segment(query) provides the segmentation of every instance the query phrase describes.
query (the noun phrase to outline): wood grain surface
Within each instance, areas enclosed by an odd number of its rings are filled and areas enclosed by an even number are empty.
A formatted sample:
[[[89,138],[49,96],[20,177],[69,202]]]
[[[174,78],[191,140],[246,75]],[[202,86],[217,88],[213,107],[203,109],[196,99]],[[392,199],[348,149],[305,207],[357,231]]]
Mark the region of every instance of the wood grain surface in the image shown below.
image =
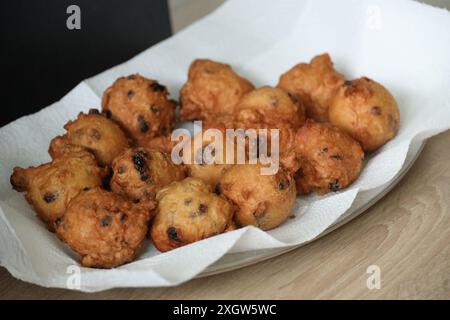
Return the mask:
[[[258,264],[222,274],[193,280],[175,288],[142,289],[116,289],[98,293],[88,294],[60,289],[43,288],[14,279],[5,269],[0,268],[0,299],[302,299],[450,299],[450,131],[429,140],[419,158],[407,174],[391,192],[359,217],[317,241],[283,255]],[[365,284],[369,275],[365,272],[370,265],[378,265],[381,271],[381,289],[369,290]]]

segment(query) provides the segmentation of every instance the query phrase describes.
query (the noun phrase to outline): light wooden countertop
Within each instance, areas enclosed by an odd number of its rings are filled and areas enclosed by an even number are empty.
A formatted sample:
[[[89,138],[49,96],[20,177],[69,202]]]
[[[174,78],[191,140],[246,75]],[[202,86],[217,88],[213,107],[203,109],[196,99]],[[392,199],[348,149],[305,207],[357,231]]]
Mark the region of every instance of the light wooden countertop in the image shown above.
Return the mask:
[[[93,294],[87,294],[60,289],[46,289],[14,279],[5,269],[0,268],[0,299],[75,299],[79,298],[96,299],[279,299],[372,299],[377,298],[450,299],[450,131],[430,139],[413,167],[392,191],[358,218],[322,238],[296,250],[258,264],[222,274],[193,280],[178,287],[153,289],[116,289]],[[381,289],[369,290],[365,284],[369,275],[365,272],[370,265],[379,265],[381,272]]]

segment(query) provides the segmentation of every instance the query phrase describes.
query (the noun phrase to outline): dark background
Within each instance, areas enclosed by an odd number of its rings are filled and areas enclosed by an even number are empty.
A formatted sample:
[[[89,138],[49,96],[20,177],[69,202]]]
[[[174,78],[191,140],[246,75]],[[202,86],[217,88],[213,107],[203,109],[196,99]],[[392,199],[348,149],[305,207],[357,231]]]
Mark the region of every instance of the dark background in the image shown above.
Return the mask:
[[[3,80],[0,119],[0,127],[21,116],[33,113],[58,100],[81,81],[113,66],[125,61],[154,44],[168,37],[171,33],[168,9],[166,0],[6,0],[2,0],[0,6],[0,17],[1,47],[0,56],[1,72]],[[78,5],[81,10],[81,30],[69,30],[66,25],[67,18],[71,15],[66,13],[67,7],[73,4]]]

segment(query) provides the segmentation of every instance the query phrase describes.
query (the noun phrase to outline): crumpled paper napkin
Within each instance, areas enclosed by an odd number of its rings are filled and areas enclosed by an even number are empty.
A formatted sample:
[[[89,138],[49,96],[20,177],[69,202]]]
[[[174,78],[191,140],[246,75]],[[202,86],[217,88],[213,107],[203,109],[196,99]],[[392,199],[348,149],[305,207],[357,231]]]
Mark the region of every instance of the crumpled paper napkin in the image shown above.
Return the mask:
[[[101,93],[118,77],[136,72],[164,83],[175,98],[186,78],[188,67],[192,59],[205,57],[232,64],[236,71],[259,85],[275,85],[280,74],[298,62],[309,61],[312,56],[324,52],[330,52],[337,68],[350,79],[366,75],[384,84],[395,95],[401,110],[401,128],[396,138],[388,143],[369,158],[359,179],[346,190],[322,197],[314,196],[298,198],[295,211],[296,215],[277,229],[265,232],[251,226],[211,238],[160,255],[150,244],[137,261],[111,270],[80,268],[81,280],[75,289],[92,292],[117,287],[142,287],[173,286],[193,278],[226,254],[261,249],[286,247],[300,244],[313,240],[356,207],[363,207],[374,194],[387,187],[393,179],[409,165],[426,138],[450,128],[450,12],[410,1],[352,0],[331,1],[319,0],[287,1],[255,0],[230,0],[213,13],[170,38],[145,51],[129,61],[81,83],[58,102],[32,115],[17,120],[0,129],[0,262],[14,277],[47,287],[68,287],[68,279],[73,273],[72,265],[79,266],[77,255],[45,228],[21,194],[12,190],[8,179],[14,166],[28,167],[48,161],[47,147],[51,138],[63,132],[62,125],[81,111],[100,105]]]

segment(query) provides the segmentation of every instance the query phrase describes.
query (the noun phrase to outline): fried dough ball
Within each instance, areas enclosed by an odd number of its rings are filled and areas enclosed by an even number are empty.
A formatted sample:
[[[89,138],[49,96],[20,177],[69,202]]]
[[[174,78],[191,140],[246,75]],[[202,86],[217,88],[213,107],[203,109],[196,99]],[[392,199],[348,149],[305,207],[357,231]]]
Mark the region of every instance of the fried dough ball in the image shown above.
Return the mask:
[[[165,153],[169,155],[171,155],[172,149],[176,144],[177,142],[171,140],[171,136],[169,135],[163,135],[165,136],[160,136],[153,138],[149,140],[141,141],[139,145],[139,146],[143,147],[147,149],[157,150]]]
[[[322,122],[328,121],[328,108],[332,99],[340,85],[344,84],[344,77],[333,68],[333,64],[329,55],[326,53],[315,57],[308,63],[301,63],[294,66],[280,77],[278,87],[282,88],[300,100],[305,107],[307,117]]]
[[[234,219],[237,224],[241,226],[245,226],[252,225],[265,230],[273,229],[282,223],[292,214],[292,210],[295,202],[296,196],[295,184],[292,175],[287,173],[284,168],[280,167],[276,174],[270,175],[261,175],[262,164],[243,164],[234,166],[226,172],[221,179],[219,191],[238,208],[234,215]]]
[[[202,122],[202,128],[204,131],[208,129],[213,128],[220,130],[224,132],[228,129],[232,129],[236,128],[236,126],[234,114],[229,114],[231,115],[226,115],[216,116],[206,119],[205,118]]]
[[[247,94],[241,99],[236,108],[236,114],[235,119],[236,123],[239,128],[277,128],[281,125],[297,128],[301,126],[305,120],[305,115],[303,107],[297,100],[290,97],[288,93],[281,89],[265,86],[254,90]]]
[[[395,136],[398,130],[400,119],[400,115],[397,103],[389,91],[380,84],[366,77],[346,82],[339,90],[332,102],[329,111],[329,118],[331,123],[339,127],[348,133],[355,139],[359,141],[365,151],[369,152],[377,149]]]
[[[155,150],[146,149],[141,147],[133,148],[127,150],[113,161],[112,166],[113,175],[110,182],[111,190],[116,193],[126,197],[134,201],[138,201],[143,198],[147,197],[154,198],[159,190],[172,182],[184,179],[185,175],[185,167],[173,164],[170,158],[166,153]]]
[[[231,164],[217,164],[192,164],[186,165],[187,169],[188,176],[200,179],[215,189],[221,178],[228,168],[232,166]]]
[[[217,128],[211,128],[203,129],[203,134],[206,134],[208,129],[219,129],[222,140],[222,157],[217,153],[213,146],[215,139],[213,138],[209,139],[201,134],[199,134],[192,138],[190,148],[187,150],[190,151],[190,158],[183,157],[183,160],[186,167],[188,176],[200,179],[204,182],[208,184],[214,189],[219,182],[224,172],[236,162],[227,163],[226,141],[225,128],[221,127]],[[236,151],[234,159],[236,161]]]
[[[303,106],[297,100],[281,89],[265,86],[249,93],[242,98],[238,105],[235,120],[237,127],[248,129],[278,129],[279,133],[278,137],[279,147],[278,155],[282,164],[291,172],[295,171],[298,167],[293,150],[293,146],[295,139],[295,132],[305,121],[305,112]],[[271,146],[271,132],[267,131],[267,150],[270,154]]]
[[[86,148],[94,154],[97,159],[98,163],[102,166],[110,165],[113,159],[129,147],[129,142],[124,133],[117,124],[98,113],[97,109],[91,109],[89,114],[80,113],[76,120],[68,122],[64,127],[68,132],[63,136],[59,136],[53,139],[50,145],[49,152],[53,159],[66,152],[68,144]]]
[[[133,204],[119,196],[104,190],[96,188],[80,194],[71,201],[64,215],[56,226],[56,232],[59,238],[67,244],[80,255],[80,262],[84,267],[112,268],[134,260],[143,244],[148,230],[148,224],[155,206],[154,201],[149,201]]]
[[[76,151],[62,155],[51,162],[39,166],[26,169],[15,167],[10,180],[14,189],[20,192],[26,191],[26,199],[35,209],[39,217],[48,224],[49,229],[53,231],[53,223],[62,217],[70,201],[83,190],[89,189],[102,185],[106,170],[98,167],[94,156],[86,150]]]
[[[115,121],[138,143],[148,140],[161,135],[167,135],[172,129],[174,123],[176,103],[168,98],[169,94],[165,86],[161,85],[157,81],[145,78],[137,74],[117,79],[112,86],[104,92],[102,100],[102,109],[104,113]]]
[[[209,186],[199,179],[193,178],[187,178],[181,181],[172,183],[157,194],[158,206],[156,215],[151,228],[151,238],[155,246],[159,251],[164,252],[213,236],[219,234],[232,227],[233,206],[226,200],[222,197],[214,194]]]
[[[214,117],[225,115],[232,115],[234,112],[234,108],[242,96],[255,88],[248,80],[241,77],[234,72],[230,65],[221,63],[206,59],[198,59],[193,61],[189,69],[188,76],[188,80],[183,86],[180,91],[181,113],[182,120],[195,120],[200,119],[205,120]]]
[[[296,138],[296,147],[295,151],[300,163],[300,169],[295,175],[298,194],[305,194],[315,191],[320,194],[324,194],[331,191],[337,191],[346,187],[358,178],[363,165],[364,153],[359,143],[343,131],[338,128],[326,123],[318,123],[311,120],[307,120],[306,124],[298,130]]]

